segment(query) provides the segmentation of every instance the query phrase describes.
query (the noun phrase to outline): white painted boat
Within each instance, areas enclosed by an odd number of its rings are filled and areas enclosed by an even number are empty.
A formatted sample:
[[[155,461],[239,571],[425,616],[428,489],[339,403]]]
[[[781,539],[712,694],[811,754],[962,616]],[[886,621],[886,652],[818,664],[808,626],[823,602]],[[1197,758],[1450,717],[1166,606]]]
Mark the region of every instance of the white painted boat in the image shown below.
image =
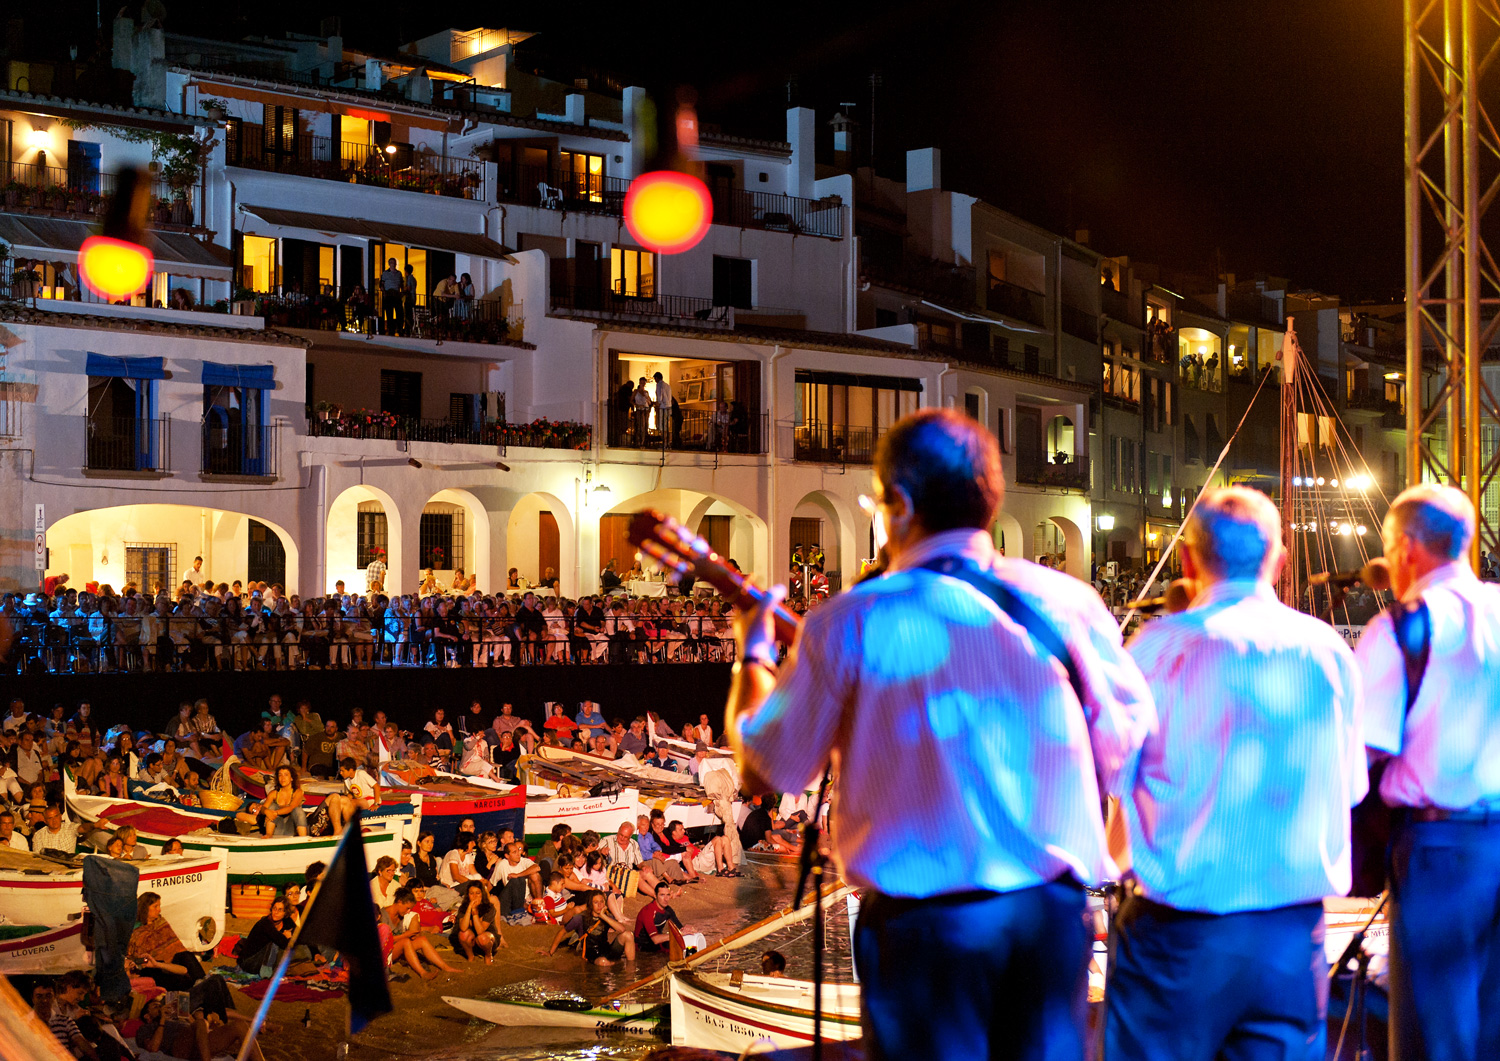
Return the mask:
[[[651,1004],[622,1002],[581,1010],[550,1007],[538,1002],[526,1001],[497,1001],[443,996],[443,1001],[467,1015],[499,1025],[511,1027],[545,1027],[574,1029],[593,1032],[598,1035],[622,1035],[665,1038],[668,1007],[663,1003]]]
[[[813,1041],[813,985],[808,981],[753,975],[675,971],[670,976],[671,1043],[677,1045],[739,1054],[756,1041],[767,1040],[777,1048],[799,1047]],[[855,984],[823,984],[822,1038],[834,1041],[848,1041],[860,1038],[860,988]]]
[[[537,749],[536,756],[522,756],[518,764],[529,787],[570,795],[582,795],[597,781],[611,781],[638,792],[638,815],[661,809],[669,821],[681,821],[686,828],[715,827],[721,824],[710,808],[711,802],[706,792],[690,775],[643,765],[632,756],[611,760],[587,753],[543,746]],[[527,834],[539,832],[528,823]]]
[[[51,928],[25,926],[34,930],[0,940],[0,976],[55,975],[77,969],[88,969],[92,963],[91,953],[83,947],[81,920],[70,924]]]
[[[306,867],[315,861],[330,861],[340,839],[337,835],[318,837],[274,837],[229,835],[217,832],[220,816],[136,801],[78,795],[65,780],[65,798],[70,812],[75,818],[110,829],[130,824],[136,828],[140,845],[150,852],[160,852],[173,838],[181,841],[187,855],[219,850],[227,855],[229,880],[234,883],[276,884],[303,880]],[[401,837],[416,824],[408,815],[361,826],[368,868],[373,872],[375,862],[386,854],[399,860]]]
[[[161,896],[163,913],[186,945],[195,950],[216,946],[223,932],[228,882],[228,857],[221,845],[204,851],[136,862],[140,874],[137,894],[152,891]],[[5,848],[0,850],[0,909],[12,924],[58,926],[78,923],[84,907],[81,860],[78,866]]]
[[[1351,897],[1330,897],[1324,899],[1325,925],[1325,953],[1330,964],[1337,961],[1352,938],[1370,919],[1379,903],[1378,899]],[[1366,935],[1365,948],[1370,955],[1387,955],[1389,950],[1389,924],[1387,912],[1382,911],[1380,916],[1371,926]]]
[[[528,789],[525,824],[527,844],[539,844],[549,839],[552,828],[558,824],[568,824],[576,834],[592,829],[604,836],[617,832],[622,822],[634,824],[641,811],[638,789],[627,788],[614,795],[594,797],[565,797],[546,790],[539,791]]]

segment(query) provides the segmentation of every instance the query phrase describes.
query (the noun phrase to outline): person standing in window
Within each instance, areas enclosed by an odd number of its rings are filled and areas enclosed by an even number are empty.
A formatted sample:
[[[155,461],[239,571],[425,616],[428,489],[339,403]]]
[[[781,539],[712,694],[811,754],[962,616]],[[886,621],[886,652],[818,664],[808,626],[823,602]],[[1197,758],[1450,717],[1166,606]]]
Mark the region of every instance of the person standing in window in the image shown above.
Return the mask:
[[[656,430],[660,433],[666,433],[671,422],[672,406],[673,402],[670,385],[664,378],[662,373],[658,371],[654,375],[654,391],[653,400],[656,417]]]
[[[402,286],[402,325],[405,332],[409,335],[413,328],[418,286],[413,267],[409,262],[405,268]]]
[[[382,324],[385,331],[389,334],[397,334],[401,331],[402,315],[402,295],[403,277],[397,266],[397,260],[393,257],[388,260],[387,267],[381,275],[380,281]]]

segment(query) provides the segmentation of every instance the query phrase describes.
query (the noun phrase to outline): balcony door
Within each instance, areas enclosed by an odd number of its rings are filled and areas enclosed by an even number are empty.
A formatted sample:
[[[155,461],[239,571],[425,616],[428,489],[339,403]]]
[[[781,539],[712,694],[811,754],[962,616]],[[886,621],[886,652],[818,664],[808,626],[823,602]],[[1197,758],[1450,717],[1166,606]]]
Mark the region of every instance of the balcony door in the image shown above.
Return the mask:
[[[1017,464],[1020,469],[1038,468],[1043,463],[1042,446],[1041,413],[1037,408],[1017,405],[1015,413],[1015,429]]]
[[[247,581],[262,582],[272,585],[285,583],[285,549],[278,535],[263,523],[251,518],[248,522],[248,552],[246,570]]]

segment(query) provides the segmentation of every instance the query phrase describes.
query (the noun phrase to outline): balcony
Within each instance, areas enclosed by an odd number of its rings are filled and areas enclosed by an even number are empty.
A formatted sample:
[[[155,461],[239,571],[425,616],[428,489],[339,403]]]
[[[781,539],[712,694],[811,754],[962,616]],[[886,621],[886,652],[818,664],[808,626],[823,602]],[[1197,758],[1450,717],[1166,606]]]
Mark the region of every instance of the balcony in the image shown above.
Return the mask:
[[[1062,327],[1066,334],[1095,343],[1099,341],[1100,319],[1096,313],[1064,304],[1061,309]]]
[[[82,418],[86,436],[84,472],[105,474],[130,473],[165,474],[168,466],[170,422],[167,418],[151,418],[86,416]]]
[[[1346,408],[1351,411],[1374,413],[1382,417],[1389,412],[1397,415],[1404,426],[1404,404],[1401,400],[1387,398],[1384,393],[1376,391],[1356,391],[1346,397]]]
[[[1087,492],[1090,488],[1090,471],[1088,457],[1075,454],[1057,454],[1050,460],[1042,453],[1026,454],[1018,453],[1016,463],[1016,482],[1026,484],[1057,487]]]
[[[501,174],[496,191],[499,201],[552,210],[591,213],[615,217],[622,217],[625,196],[631,182],[627,179],[554,168],[518,166]],[[723,189],[713,192],[713,223],[835,239],[843,237],[843,203],[836,195],[816,200],[773,193]]]
[[[261,126],[244,125],[228,137],[227,164],[245,168],[466,199],[483,199],[484,164],[478,160],[453,158],[416,151],[405,145],[394,145],[394,152],[364,143],[345,142],[301,133],[279,143],[265,144]]]
[[[497,447],[503,456],[510,447],[577,450],[589,450],[592,440],[592,427],[587,424],[540,419],[524,424],[511,424],[501,420],[478,422],[456,419],[424,419],[383,412],[359,410],[348,413],[335,410],[316,414],[308,420],[308,434],[313,437],[402,442],[421,442],[454,445],[476,445]]]
[[[550,293],[553,312],[581,312],[606,316],[663,319],[685,324],[732,326],[733,320],[729,307],[715,306],[711,298],[661,294],[627,296],[599,287],[553,285]]]
[[[1043,295],[1006,281],[990,279],[985,307],[990,311],[1042,328],[1046,328],[1045,309],[1046,300]]]
[[[495,343],[507,341],[513,331],[518,330],[498,299],[459,301],[422,294],[415,297],[409,322],[403,309],[385,315],[380,290],[365,296],[361,285],[361,294],[331,288],[310,296],[299,291],[257,292],[239,302],[252,315],[264,317],[268,327],[350,332],[370,335],[379,334],[448,341]]]
[[[202,444],[201,471],[205,477],[247,478],[273,480],[279,478],[279,452],[275,426],[235,424],[206,420],[202,425]]]
[[[873,463],[874,449],[884,429],[813,422],[791,424],[792,458],[796,461],[823,463],[868,465]]]
[[[1034,346],[1028,346],[1018,350],[1005,345],[996,347],[988,351],[982,349],[964,348],[958,351],[956,355],[963,362],[983,367],[999,369],[1052,379],[1056,379],[1056,359],[1049,356],[1042,356],[1040,349]]]
[[[906,257],[896,260],[886,260],[874,255],[864,255],[860,265],[861,273],[875,284],[913,291],[949,305],[968,306],[975,304],[977,295],[975,269],[971,266],[962,266],[926,258]]]
[[[113,173],[70,173],[69,169],[11,162],[0,164],[0,204],[6,212],[91,221],[101,219],[115,193],[117,178]],[[174,189],[162,180],[151,181],[149,222],[157,228],[189,228],[195,225],[194,199],[192,186]]]
[[[1141,300],[1132,298],[1107,285],[1101,285],[1101,308],[1104,315],[1112,319],[1138,327],[1143,327]]]
[[[637,415],[611,402],[600,407],[599,422],[606,425],[606,444],[611,448],[673,452],[696,452],[726,454],[764,454],[766,450],[768,417],[765,413],[753,414],[731,407],[724,418],[716,421],[714,412],[709,410],[680,411],[672,420],[669,431],[663,432],[648,411]]]

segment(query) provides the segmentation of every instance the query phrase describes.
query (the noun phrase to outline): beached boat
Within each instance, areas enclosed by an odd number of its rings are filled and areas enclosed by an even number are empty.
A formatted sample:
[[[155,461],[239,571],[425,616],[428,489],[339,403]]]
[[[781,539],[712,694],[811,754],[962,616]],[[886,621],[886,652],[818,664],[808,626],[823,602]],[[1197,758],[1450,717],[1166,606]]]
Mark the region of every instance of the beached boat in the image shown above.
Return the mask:
[[[420,830],[422,797],[418,794],[409,802],[382,801],[375,810],[363,812],[362,821],[368,826],[384,825],[400,833],[401,838],[415,844]],[[133,781],[128,791],[131,799],[143,804],[168,808],[190,814],[221,819],[232,816],[236,810],[201,806],[185,806],[170,798],[171,788],[164,785],[147,786]],[[247,806],[252,798],[244,794],[241,806]],[[316,804],[311,804],[310,811],[316,809]]]
[[[379,779],[383,814],[388,812],[384,804],[420,804],[419,831],[433,833],[437,850],[441,853],[450,848],[459,825],[466,818],[473,818],[477,832],[513,830],[518,837],[524,832],[526,793],[523,787],[499,789],[476,783],[465,777],[428,771],[422,774],[402,776],[392,769],[382,768]],[[236,788],[255,799],[263,799],[270,778],[268,773],[239,762],[230,763],[230,774]],[[312,779],[302,779],[307,806],[316,807],[330,794],[342,791],[341,782]]]
[[[1379,899],[1333,896],[1324,899],[1325,925],[1325,953],[1330,963],[1337,962],[1355,933],[1364,928],[1379,904]],[[1387,913],[1384,909],[1367,931],[1364,947],[1367,953],[1374,955],[1386,955],[1389,950],[1389,922]]]
[[[226,852],[220,847],[178,856],[160,857],[134,863],[139,871],[138,893],[154,892],[161,896],[163,913],[185,944],[196,950],[216,946],[223,932],[228,880]],[[79,922],[84,908],[82,856],[68,862],[0,847],[0,911],[14,924],[58,927]]]
[[[813,1041],[813,985],[808,981],[735,973],[704,973],[686,970],[673,972],[670,977],[671,1044],[726,1051],[737,1055],[758,1040],[768,1040],[780,1049],[798,1046]],[[844,1041],[860,1038],[860,988],[853,984],[823,984],[822,1036],[825,1040]]]
[[[511,1027],[546,1027],[576,1029],[602,1035],[616,1034],[629,1036],[666,1038],[668,1006],[664,1004],[622,1002],[598,1007],[579,1009],[536,1002],[471,999],[443,995],[443,1001],[467,1015],[499,1025]]]
[[[87,969],[93,961],[84,946],[81,920],[58,927],[30,926],[0,924],[0,976],[55,975],[76,969]]]
[[[531,789],[527,799],[525,824],[527,844],[533,846],[547,842],[554,825],[568,824],[576,834],[592,829],[604,836],[617,832],[623,822],[634,824],[641,811],[638,789],[626,788],[617,793],[599,796],[561,796],[546,790]]]
[[[632,758],[613,760],[560,748],[540,747],[536,755],[522,756],[517,765],[528,785],[553,792],[562,797],[582,797],[603,786],[637,790],[638,815],[661,809],[669,821],[680,820],[688,829],[715,828],[721,824],[710,808],[712,802],[705,790],[690,775],[644,766]]]
[[[111,830],[127,825],[136,828],[140,844],[150,852],[160,852],[173,838],[181,841],[187,854],[220,850],[227,855],[230,882],[273,884],[304,880],[305,868],[313,862],[331,860],[340,838],[337,834],[321,837],[274,837],[233,835],[216,832],[222,819],[211,814],[135,801],[77,795],[70,782],[65,782],[65,798],[72,816]],[[387,855],[399,859],[402,835],[415,825],[413,818],[389,818],[377,824],[362,826],[364,849],[371,872],[378,858]]]

